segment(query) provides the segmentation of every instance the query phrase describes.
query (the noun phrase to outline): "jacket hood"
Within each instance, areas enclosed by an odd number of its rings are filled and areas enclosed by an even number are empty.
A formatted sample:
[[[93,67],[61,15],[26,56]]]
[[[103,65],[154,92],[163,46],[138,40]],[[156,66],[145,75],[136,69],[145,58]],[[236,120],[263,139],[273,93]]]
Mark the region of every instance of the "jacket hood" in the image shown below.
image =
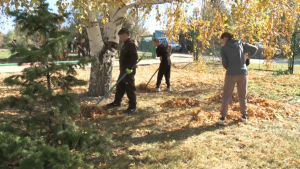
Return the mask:
[[[226,41],[228,42],[224,45],[234,49],[238,49],[241,43],[241,41],[239,40],[228,40],[230,41]]]

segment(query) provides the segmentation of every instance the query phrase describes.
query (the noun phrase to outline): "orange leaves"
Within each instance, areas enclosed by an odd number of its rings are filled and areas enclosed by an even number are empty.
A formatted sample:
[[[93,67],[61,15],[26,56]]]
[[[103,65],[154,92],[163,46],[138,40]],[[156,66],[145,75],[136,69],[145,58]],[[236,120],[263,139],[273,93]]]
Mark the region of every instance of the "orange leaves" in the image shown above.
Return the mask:
[[[80,105],[81,114],[82,113],[84,115],[86,115],[87,111],[94,106],[95,103],[87,102]],[[108,113],[99,106],[98,106],[91,112],[94,116],[99,115],[103,115]]]
[[[271,120],[281,118],[283,118],[287,116],[299,116],[299,113],[296,112],[299,110],[296,106],[293,106],[289,104],[283,104],[279,102],[271,100],[259,98],[254,98],[248,95],[247,98],[247,107],[249,120],[256,121],[267,120]],[[238,97],[236,93],[234,93],[232,98],[231,103],[228,109],[229,113],[227,118],[233,120],[238,120],[240,116],[240,111],[239,113],[240,108],[239,101]],[[222,95],[221,94],[217,94],[207,99],[207,101],[218,103],[221,103],[222,99]]]
[[[300,160],[295,161],[299,164],[300,164]]]
[[[193,111],[191,115],[192,115],[192,118],[190,124],[191,127],[197,127],[210,125],[215,124],[220,117],[219,112],[211,111],[203,111],[199,109],[197,109]]]
[[[200,101],[195,99],[189,98],[174,98],[172,99],[167,101],[162,104],[161,106],[164,107],[181,108],[194,107],[196,106],[199,107],[201,103]]]

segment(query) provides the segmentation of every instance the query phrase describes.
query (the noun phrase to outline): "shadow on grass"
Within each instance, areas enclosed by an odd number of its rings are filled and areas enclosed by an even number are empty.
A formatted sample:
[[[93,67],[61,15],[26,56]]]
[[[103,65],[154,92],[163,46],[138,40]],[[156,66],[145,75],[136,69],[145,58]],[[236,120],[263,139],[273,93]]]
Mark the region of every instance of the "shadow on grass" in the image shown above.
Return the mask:
[[[129,135],[123,135],[118,139],[125,144],[128,142],[136,145],[141,144],[148,143],[146,144],[159,143],[165,146],[165,142],[170,142],[176,140],[174,144],[166,148],[170,150],[174,149],[182,143],[181,141],[193,136],[200,135],[206,132],[209,132],[224,128],[224,127],[229,126],[236,125],[237,122],[231,122],[225,126],[213,125],[202,127],[197,128],[193,128],[185,127],[178,130],[169,131],[160,133],[151,133],[141,137],[137,137],[133,138]],[[157,150],[150,150],[149,148],[145,150],[145,149],[140,151],[135,149],[129,150],[128,151],[128,147],[126,153],[119,156],[116,156],[113,163],[109,167],[115,167],[115,166],[123,168],[129,168],[134,165],[136,167],[140,167],[152,165],[158,166],[162,165],[166,165],[172,163],[171,161],[176,161],[183,160],[188,161],[187,159],[183,159],[181,155],[169,153],[164,153],[161,149]],[[159,154],[157,155],[163,154],[159,158],[155,157],[144,156],[141,154],[149,154],[150,151],[155,151],[151,154]],[[167,151],[165,147],[161,148]]]
[[[161,142],[168,141],[176,140],[177,141],[184,140],[192,136],[199,135],[205,132],[209,132],[212,131],[229,126],[235,125],[238,123],[235,121],[230,123],[225,126],[216,125],[216,124],[208,126],[197,128],[184,127],[184,128],[177,130],[160,133],[154,134],[149,134],[145,136],[141,137],[131,138],[127,138],[131,141],[130,142],[134,144],[149,143]]]

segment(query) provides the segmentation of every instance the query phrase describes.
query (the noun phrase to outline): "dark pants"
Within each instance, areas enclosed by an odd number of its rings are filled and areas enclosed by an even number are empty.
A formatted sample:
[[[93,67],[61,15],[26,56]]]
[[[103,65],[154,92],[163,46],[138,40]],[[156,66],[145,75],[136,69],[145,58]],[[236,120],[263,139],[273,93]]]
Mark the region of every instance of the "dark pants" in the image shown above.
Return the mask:
[[[73,53],[77,52],[76,51],[77,45],[75,43],[73,46]]]
[[[156,86],[158,89],[160,85],[163,77],[164,76],[166,81],[167,87],[170,87],[170,77],[171,65],[163,65],[161,64],[159,68],[159,70],[157,78],[157,82]]]
[[[84,58],[85,56],[85,51],[80,49],[78,49],[78,57],[80,57],[80,52]]]
[[[129,100],[129,108],[136,108],[136,93],[135,80],[134,75],[135,77],[135,71],[130,74],[129,74],[116,86],[115,103],[121,103],[122,101],[122,99],[126,91],[127,96]],[[123,75],[121,72],[118,79],[120,79]]]

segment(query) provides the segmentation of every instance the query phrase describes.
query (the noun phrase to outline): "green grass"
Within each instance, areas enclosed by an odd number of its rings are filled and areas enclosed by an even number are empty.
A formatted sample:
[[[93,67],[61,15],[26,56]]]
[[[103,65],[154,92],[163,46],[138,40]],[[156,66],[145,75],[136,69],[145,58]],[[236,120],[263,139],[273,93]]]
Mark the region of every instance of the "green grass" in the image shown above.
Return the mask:
[[[221,65],[207,64],[205,70],[200,69],[202,65],[192,64],[183,69],[184,64],[172,67],[171,80],[173,91],[157,93],[140,89],[140,85],[146,83],[156,69],[157,65],[139,67],[136,77],[138,105],[137,112],[129,115],[122,114],[122,110],[126,108],[128,100],[126,95],[123,102],[123,107],[109,110],[103,115],[98,115],[93,119],[87,119],[83,121],[85,125],[97,124],[99,131],[102,135],[113,135],[113,141],[110,148],[113,155],[102,168],[95,164],[95,168],[101,168],[166,169],[183,169],[187,168],[198,169],[222,168],[226,169],[243,168],[300,168],[300,153],[299,149],[300,145],[300,123],[299,116],[294,115],[288,118],[281,118],[272,120],[264,119],[257,122],[252,121],[244,125],[234,120],[229,122],[224,126],[219,126],[214,123],[200,124],[195,127],[191,125],[193,121],[192,112],[200,109],[204,112],[212,112],[212,116],[219,115],[220,103],[204,100],[207,98],[221,93],[225,74]],[[248,92],[253,98],[274,100],[278,103],[288,103],[294,106],[300,105],[296,101],[299,95],[299,74],[285,76],[279,75],[275,76],[272,71],[265,71],[250,69],[248,77],[249,83]],[[163,103],[174,98],[189,98],[199,100],[201,105],[186,107],[174,107],[168,106],[162,107]],[[85,98],[88,87],[80,88],[76,88],[72,90],[82,93],[81,102],[88,101],[94,103],[100,98]],[[80,79],[88,80],[90,69],[78,71]],[[5,95],[20,91],[18,89],[8,88],[0,84]],[[118,76],[119,70],[114,67],[112,79],[114,84]],[[102,106],[113,100],[113,95],[103,100]],[[154,89],[156,80],[152,80],[148,87]],[[262,103],[257,103],[258,106],[264,107]],[[281,112],[285,114],[286,110],[282,108]],[[163,83],[161,89],[166,87]],[[2,74],[2,78],[7,75]]]
[[[6,49],[0,49],[0,59],[5,59],[9,58],[10,54],[10,51]]]

